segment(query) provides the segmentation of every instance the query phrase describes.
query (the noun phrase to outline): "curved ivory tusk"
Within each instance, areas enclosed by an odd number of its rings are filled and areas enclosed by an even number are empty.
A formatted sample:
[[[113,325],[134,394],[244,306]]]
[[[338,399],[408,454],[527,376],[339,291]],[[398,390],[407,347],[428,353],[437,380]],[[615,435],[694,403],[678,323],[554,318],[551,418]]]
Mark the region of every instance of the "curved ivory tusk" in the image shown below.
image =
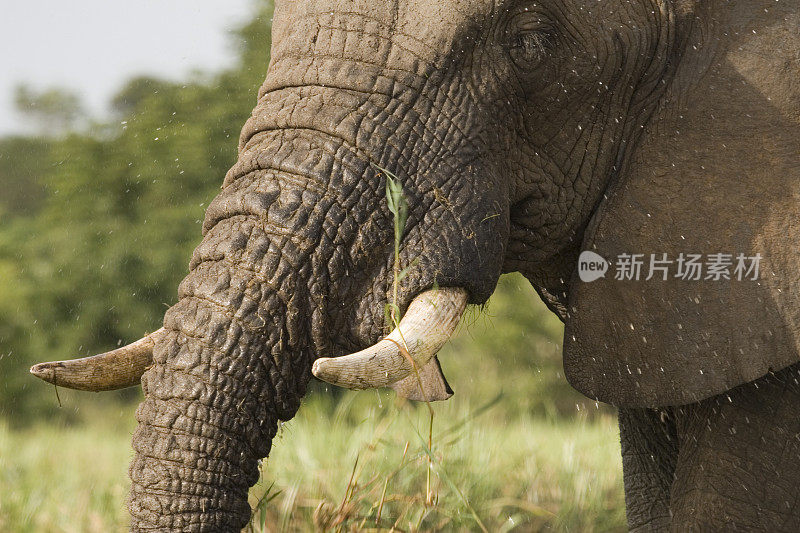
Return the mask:
[[[89,357],[72,360],[40,363],[30,368],[31,374],[45,381],[62,387],[95,392],[121,389],[139,384],[142,375],[152,363],[155,340],[165,330],[161,328],[137,341],[112,351]]]
[[[400,347],[405,347],[413,360],[419,372],[447,341],[454,331],[465,309],[468,297],[466,290],[462,288],[443,288],[436,290],[429,290],[417,296],[412,302],[398,326],[390,335],[371,347],[353,354],[334,358],[321,358],[315,361],[312,370],[313,374],[320,379],[332,384],[352,389],[385,387],[414,373],[413,365],[404,354]]]

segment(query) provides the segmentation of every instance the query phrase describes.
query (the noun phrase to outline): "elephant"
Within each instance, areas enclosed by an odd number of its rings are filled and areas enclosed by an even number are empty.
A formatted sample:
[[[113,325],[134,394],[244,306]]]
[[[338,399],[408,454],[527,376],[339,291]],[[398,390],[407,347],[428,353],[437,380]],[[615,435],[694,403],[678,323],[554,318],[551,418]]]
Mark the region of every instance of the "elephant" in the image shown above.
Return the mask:
[[[132,530],[235,531],[249,522],[248,488],[258,480],[258,461],[268,455],[279,423],[293,418],[313,373],[331,383],[358,389],[389,386],[412,400],[442,400],[453,394],[435,357],[467,306],[486,303],[502,273],[521,272],[565,324],[563,358],[566,378],[580,393],[618,408],[628,526],[635,531],[800,530],[800,274],[800,3],[796,0],[276,0],[272,56],[255,108],[240,134],[238,158],[205,215],[201,240],[161,329],[133,344],[92,358],[37,364],[31,373],[63,386],[93,391],[142,384],[145,398],[137,410],[129,503]],[[400,239],[384,193],[391,183],[401,186],[409,210]],[[581,280],[582,256],[589,251],[607,271],[592,281]],[[389,304],[405,314],[388,329],[383,315]],[[648,268],[651,276],[634,276],[621,267],[638,261]],[[704,275],[680,276],[692,255]],[[751,260],[744,278],[734,275],[735,258]],[[395,284],[396,263],[414,266]],[[670,267],[652,275],[656,263]]]

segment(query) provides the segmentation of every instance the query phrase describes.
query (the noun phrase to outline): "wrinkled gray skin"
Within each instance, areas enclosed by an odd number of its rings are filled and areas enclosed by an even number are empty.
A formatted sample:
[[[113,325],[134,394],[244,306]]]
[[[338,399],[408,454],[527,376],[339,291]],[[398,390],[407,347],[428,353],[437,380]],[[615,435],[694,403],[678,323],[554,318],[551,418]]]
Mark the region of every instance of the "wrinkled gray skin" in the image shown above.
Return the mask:
[[[146,398],[137,412],[130,504],[133,530],[239,530],[249,519],[247,492],[258,476],[257,461],[268,455],[278,422],[291,419],[300,405],[315,357],[343,355],[374,343],[383,333],[383,311],[391,281],[392,223],[384,199],[385,182],[371,162],[398,175],[411,205],[401,261],[420,260],[401,287],[401,307],[432,285],[465,287],[474,305],[487,301],[501,272],[522,271],[566,323],[565,364],[569,380],[585,394],[619,406],[629,523],[636,530],[796,529],[800,527],[797,368],[798,355],[797,248],[798,155],[798,1],[586,0],[493,1],[489,0],[277,0],[272,61],[256,107],[241,136],[239,158],[207,212],[202,239],[155,349],[155,364],[142,378]],[[609,256],[619,252],[763,252],[767,260],[762,282],[745,284],[699,282],[579,283],[573,269],[579,249],[593,249]]]

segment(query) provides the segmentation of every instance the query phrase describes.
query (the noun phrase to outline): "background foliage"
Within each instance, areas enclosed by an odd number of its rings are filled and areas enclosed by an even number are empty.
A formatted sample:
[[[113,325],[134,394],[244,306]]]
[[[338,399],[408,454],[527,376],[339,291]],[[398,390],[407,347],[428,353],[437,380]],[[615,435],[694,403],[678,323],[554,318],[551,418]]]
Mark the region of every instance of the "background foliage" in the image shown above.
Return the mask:
[[[166,306],[174,302],[178,283],[186,273],[191,251],[199,243],[201,218],[235,157],[238,134],[255,102],[255,95],[265,73],[268,58],[271,8],[262,1],[251,21],[233,32],[233,41],[239,46],[228,70],[212,74],[198,74],[182,83],[141,76],[131,80],[111,99],[111,116],[99,123],[73,120],[81,105],[67,90],[20,88],[16,102],[38,126],[41,136],[0,139],[0,151],[0,317],[0,415],[17,422],[54,413],[54,394],[43,394],[42,386],[31,381],[26,369],[37,360],[71,358],[103,351],[158,328]],[[129,391],[116,395],[124,399],[136,394]]]
[[[126,343],[160,327],[165,308],[175,302],[177,285],[185,274],[192,250],[200,242],[200,224],[206,207],[235,159],[238,133],[254,104],[256,92],[265,75],[270,44],[271,2],[256,1],[251,21],[230,32],[236,47],[229,68],[219,73],[199,73],[182,82],[139,76],[126,83],[111,100],[108,117],[91,121],[83,112],[79,98],[63,89],[19,87],[15,100],[40,133],[0,139],[0,449],[0,514],[0,530],[24,529],[34,517],[39,530],[104,531],[124,523],[125,466],[139,389],[93,395],[55,389],[32,378],[27,371],[34,362],[90,355]],[[526,523],[530,528],[615,529],[623,524],[617,436],[611,412],[573,392],[561,374],[561,326],[521,276],[505,276],[486,308],[471,310],[439,359],[457,395],[445,406],[436,406],[438,429],[460,417],[468,421],[432,444],[444,470],[455,467],[459,486],[493,528]],[[427,421],[427,410],[397,401],[391,393],[344,394],[317,383],[289,434],[276,448],[287,465],[317,464],[324,470],[287,470],[274,474],[280,505],[261,514],[263,530],[301,528],[337,519],[349,528],[374,511],[375,490],[351,491],[347,488],[354,453],[372,452],[359,474],[389,479],[407,442],[414,442],[411,453],[421,465],[426,453],[413,436]],[[418,502],[405,510],[390,502],[386,511],[431,528],[436,524],[471,529],[475,524],[459,495],[441,482],[440,513]],[[407,495],[419,489],[421,468],[397,477],[399,493]],[[77,461],[73,469],[59,474],[59,483],[44,483],[49,468],[65,468],[53,446]],[[385,435],[384,421],[400,412],[417,422],[397,425]],[[337,446],[349,459],[330,465],[323,457]],[[544,453],[538,448],[566,444],[590,449],[561,448],[559,453]],[[497,458],[474,444],[477,432],[482,435]],[[596,492],[586,476],[600,470]],[[347,508],[332,501],[350,493]],[[253,490],[257,501],[269,483]],[[317,432],[331,419],[329,435]],[[313,491],[298,495],[300,486]]]

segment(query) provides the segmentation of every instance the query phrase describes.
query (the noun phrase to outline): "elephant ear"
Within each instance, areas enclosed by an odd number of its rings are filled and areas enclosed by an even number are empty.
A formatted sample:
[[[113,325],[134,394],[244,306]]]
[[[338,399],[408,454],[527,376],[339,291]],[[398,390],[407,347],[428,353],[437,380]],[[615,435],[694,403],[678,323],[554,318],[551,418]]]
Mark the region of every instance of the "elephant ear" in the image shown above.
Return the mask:
[[[575,388],[592,398],[624,407],[657,407],[695,402],[800,361],[800,81],[800,17],[796,8],[761,10],[761,16],[747,16],[746,8],[735,7],[716,28],[708,24],[691,33],[661,108],[655,113],[634,154],[597,209],[584,236],[583,249],[595,252],[611,263],[605,276],[591,282],[581,282],[578,270],[571,280],[564,349],[565,374]],[[702,254],[702,280],[687,280],[677,276],[679,254]],[[624,254],[643,254],[640,280],[616,279],[619,272],[630,274]],[[649,281],[651,254],[670,261],[666,281],[660,268]],[[736,271],[739,253],[746,267],[754,266],[752,258],[760,254],[759,273]],[[729,273],[730,279],[717,279],[712,264]]]

